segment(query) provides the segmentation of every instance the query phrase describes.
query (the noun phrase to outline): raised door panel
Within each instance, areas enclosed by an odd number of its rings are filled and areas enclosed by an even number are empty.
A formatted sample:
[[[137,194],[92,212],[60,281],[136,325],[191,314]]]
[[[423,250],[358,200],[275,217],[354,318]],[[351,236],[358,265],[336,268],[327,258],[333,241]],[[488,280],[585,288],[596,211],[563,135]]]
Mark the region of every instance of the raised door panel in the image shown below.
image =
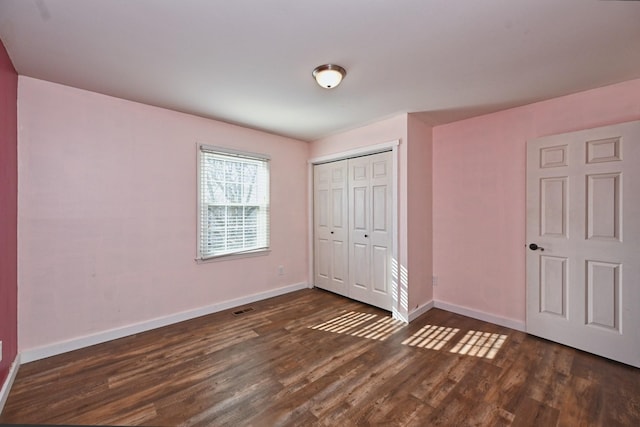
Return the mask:
[[[352,212],[351,210],[352,226],[353,230],[364,232],[368,230],[368,219],[369,214],[368,209],[368,195],[369,189],[367,185],[352,186]]]
[[[328,211],[329,207],[330,207],[328,194],[329,190],[327,189],[318,189],[316,192],[316,227],[320,227],[325,228],[329,227],[329,219],[330,219]]]
[[[332,255],[331,264],[332,268],[331,273],[331,280],[341,285],[345,284],[347,279],[346,274],[348,271],[348,260],[345,256],[346,243],[341,241],[333,240],[331,244],[331,257]]]
[[[621,156],[620,145],[621,137],[615,137],[600,140],[588,141],[587,144],[587,163],[591,164],[596,163],[618,161],[622,160]]]
[[[540,180],[541,206],[540,229],[540,235],[547,237],[567,237],[568,203],[567,183],[569,177],[549,177]]]
[[[621,235],[621,215],[620,203],[621,173],[610,173],[606,174],[587,175],[587,239],[598,240],[619,240]]]
[[[372,245],[372,291],[379,294],[388,295],[390,291],[389,287],[390,283],[388,279],[389,273],[389,248],[385,246]]]
[[[620,293],[621,265],[617,263],[602,262],[594,261],[587,261],[587,325],[608,329],[613,332],[620,332]]]
[[[387,185],[377,185],[372,187],[372,232],[387,232],[389,227],[388,214],[388,208]]]
[[[316,261],[316,276],[321,279],[321,284],[330,279],[331,253],[331,248],[330,250],[331,243],[326,239],[318,239],[316,246],[316,255],[315,253]]]
[[[332,225],[334,229],[341,229],[345,227],[345,223],[347,219],[344,216],[345,207],[344,204],[344,192],[347,190],[343,188],[334,188],[331,190],[332,196],[332,206],[331,215]]]
[[[351,280],[351,286],[353,287],[350,291],[350,296],[357,296],[361,294],[355,293],[356,289],[368,292],[369,288],[369,251],[370,249],[368,245],[359,243],[355,243],[352,247],[352,252],[350,260],[351,271],[353,272]]]
[[[555,257],[540,255],[540,270],[541,274],[540,283],[540,312],[561,317],[566,317],[567,309],[567,259],[562,257]]]
[[[540,148],[540,168],[551,168],[567,166],[567,156],[568,158],[567,149],[567,145],[551,145],[551,146]]]

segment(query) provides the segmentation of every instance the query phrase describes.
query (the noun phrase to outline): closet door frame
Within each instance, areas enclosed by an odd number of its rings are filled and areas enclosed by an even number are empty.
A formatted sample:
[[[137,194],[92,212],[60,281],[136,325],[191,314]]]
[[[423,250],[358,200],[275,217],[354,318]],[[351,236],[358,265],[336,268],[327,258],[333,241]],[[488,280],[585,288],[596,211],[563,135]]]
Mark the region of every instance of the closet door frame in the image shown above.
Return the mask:
[[[384,152],[391,151],[392,180],[391,184],[392,192],[391,198],[392,204],[392,258],[397,264],[398,256],[398,182],[399,158],[398,154],[399,140],[367,146],[310,159],[308,163],[308,245],[309,261],[308,283],[312,286],[314,282],[314,216],[314,169],[314,165]],[[398,266],[391,265],[391,283],[393,296],[392,311],[393,318],[406,322],[409,320],[403,316],[399,304],[400,286],[399,277],[399,270]]]

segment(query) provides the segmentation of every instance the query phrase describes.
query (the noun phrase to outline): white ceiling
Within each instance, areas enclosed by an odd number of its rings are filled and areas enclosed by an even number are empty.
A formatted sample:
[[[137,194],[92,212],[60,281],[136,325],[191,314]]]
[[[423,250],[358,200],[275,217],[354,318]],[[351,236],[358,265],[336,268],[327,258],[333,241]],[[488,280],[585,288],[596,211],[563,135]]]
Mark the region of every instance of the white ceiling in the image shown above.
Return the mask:
[[[640,77],[640,1],[552,0],[55,0],[0,0],[0,35],[19,74],[255,128],[309,141],[405,112],[417,112],[422,120],[433,125]],[[330,91],[314,84],[311,73],[317,65],[331,62],[346,67],[348,75],[340,86]]]

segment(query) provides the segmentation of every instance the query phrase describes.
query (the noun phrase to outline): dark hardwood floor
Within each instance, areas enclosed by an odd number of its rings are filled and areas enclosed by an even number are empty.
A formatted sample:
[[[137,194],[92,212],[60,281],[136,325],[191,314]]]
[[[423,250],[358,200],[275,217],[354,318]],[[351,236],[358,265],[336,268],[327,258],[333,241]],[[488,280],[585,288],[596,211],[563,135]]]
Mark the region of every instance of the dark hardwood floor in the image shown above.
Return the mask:
[[[230,310],[23,365],[10,392],[0,423],[186,426],[313,426],[383,425],[392,426],[502,426],[640,426],[640,370],[518,332],[433,308],[408,326],[393,321],[383,311],[318,290],[305,290],[252,304],[253,310],[237,316]]]

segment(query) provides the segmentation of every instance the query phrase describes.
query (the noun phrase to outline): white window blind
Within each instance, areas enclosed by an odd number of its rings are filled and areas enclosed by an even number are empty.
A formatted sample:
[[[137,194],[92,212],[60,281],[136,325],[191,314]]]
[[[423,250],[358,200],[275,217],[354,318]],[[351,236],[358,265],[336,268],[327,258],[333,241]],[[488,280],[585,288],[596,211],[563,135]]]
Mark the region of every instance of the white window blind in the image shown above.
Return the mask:
[[[199,259],[206,259],[220,256],[264,250],[269,248],[269,158],[258,155],[232,152],[203,145],[199,145]]]

